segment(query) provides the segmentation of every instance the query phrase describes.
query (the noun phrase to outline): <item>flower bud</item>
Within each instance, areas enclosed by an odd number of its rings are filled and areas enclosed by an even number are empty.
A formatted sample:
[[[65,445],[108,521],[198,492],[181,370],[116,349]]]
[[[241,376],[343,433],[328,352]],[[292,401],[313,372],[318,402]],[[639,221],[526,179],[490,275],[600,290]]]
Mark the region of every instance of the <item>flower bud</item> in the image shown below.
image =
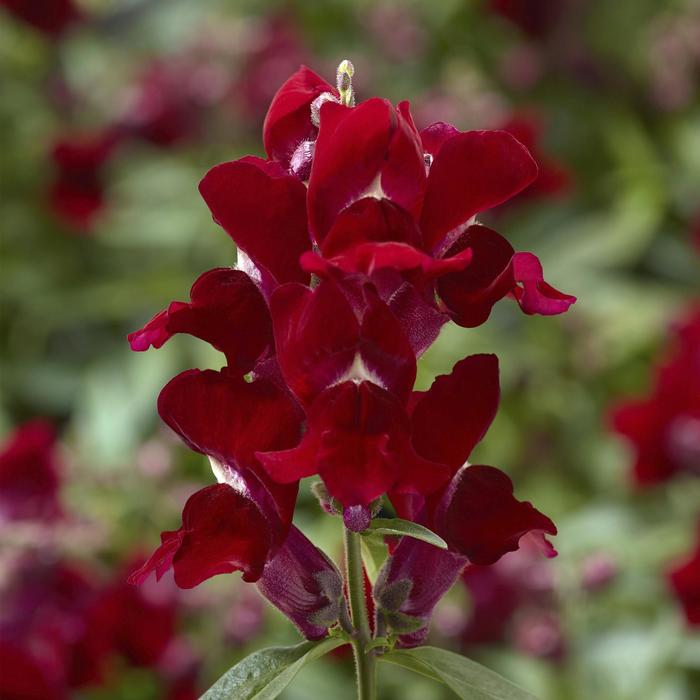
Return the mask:
[[[285,542],[274,558],[268,562],[257,584],[261,593],[293,622],[304,636],[312,640],[326,637],[328,628],[336,623],[341,613],[341,607],[345,605],[342,578],[333,563],[293,525]]]
[[[427,635],[429,623],[434,607],[457,579],[466,562],[466,558],[410,537],[404,537],[392,555],[387,561],[380,572],[373,593],[379,611],[388,627],[399,636],[399,646],[412,647],[421,644]]]

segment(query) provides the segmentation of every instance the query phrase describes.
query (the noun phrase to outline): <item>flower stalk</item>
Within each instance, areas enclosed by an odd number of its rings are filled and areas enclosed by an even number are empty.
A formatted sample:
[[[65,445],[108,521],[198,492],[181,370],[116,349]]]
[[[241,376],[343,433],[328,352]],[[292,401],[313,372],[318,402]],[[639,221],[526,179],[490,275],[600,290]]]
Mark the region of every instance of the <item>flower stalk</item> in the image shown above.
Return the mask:
[[[344,527],[344,537],[347,584],[354,632],[352,643],[356,674],[358,694],[358,700],[376,700],[375,676],[376,659],[373,651],[367,649],[372,640],[364,589],[364,574],[361,553],[361,542],[359,533],[353,532]]]

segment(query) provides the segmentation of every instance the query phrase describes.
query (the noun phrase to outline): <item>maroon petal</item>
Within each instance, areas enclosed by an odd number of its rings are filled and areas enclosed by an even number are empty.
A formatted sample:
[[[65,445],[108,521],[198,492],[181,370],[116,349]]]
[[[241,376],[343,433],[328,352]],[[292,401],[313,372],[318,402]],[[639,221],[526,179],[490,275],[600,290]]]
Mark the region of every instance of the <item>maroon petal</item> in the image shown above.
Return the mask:
[[[287,384],[303,403],[308,404],[325,388],[349,379],[370,379],[403,398],[407,398],[415,380],[415,356],[396,318],[370,287],[365,290],[363,321],[359,324],[351,305],[335,283],[325,280],[313,291],[300,285],[286,285],[276,290],[271,299],[271,305],[279,363]]]
[[[297,492],[297,484],[281,485],[270,480],[255,458],[255,451],[286,449],[297,443],[300,433],[300,420],[297,407],[289,396],[270,382],[262,379],[252,382],[211,370],[189,370],[178,375],[163,388],[158,400],[158,410],[161,417],[185,442],[190,448],[217,460],[219,471],[217,478],[242,488],[241,480],[246,482],[245,486],[248,496],[253,498],[271,522],[278,522],[281,529],[286,529],[291,521]]]
[[[308,403],[325,388],[339,381],[352,365],[356,354],[359,337],[359,324],[349,303],[335,284],[331,282],[323,282],[313,291],[301,285],[289,284],[278,288],[271,297],[270,304],[279,363],[288,386],[303,403]]]
[[[514,250],[507,240],[494,231],[483,226],[475,225],[469,227],[446,252],[445,256],[454,256],[467,249],[472,250],[472,263],[463,271],[445,275],[437,283],[437,292],[455,323],[464,327],[475,327],[487,321],[494,304],[508,294],[514,286],[510,265]]]
[[[318,472],[327,485],[329,492],[345,506],[366,505],[389,490],[394,488],[401,492],[427,492],[436,489],[446,481],[447,473],[443,468],[418,457],[411,447],[408,435],[408,421],[403,408],[393,395],[370,382],[344,382],[323,392],[312,405],[308,414],[308,428],[299,447],[287,451],[257,455],[273,479],[282,482],[290,482]]]
[[[504,202],[522,190],[537,177],[537,165],[525,147],[506,131],[470,131],[461,133],[444,142],[430,168],[421,218],[421,227],[426,247],[430,249],[436,248],[449,232],[468,221],[473,215]]]
[[[301,66],[280,88],[272,100],[263,125],[263,141],[268,158],[278,161],[288,168],[295,151],[300,143],[314,139],[318,130],[311,122],[311,103],[321,94],[325,92],[336,93],[335,89],[315,73],[305,66]]]
[[[271,546],[272,536],[266,519],[262,516],[255,503],[227,484],[214,484],[195,493],[188,500],[183,511],[181,528],[176,532],[163,532],[161,545],[143,567],[130,576],[130,582],[138,584],[146,580],[151,572],[155,572],[158,580],[168,568],[173,568],[175,581],[180,588],[192,588],[207,579],[219,574],[242,571],[244,580],[255,581],[260,578]]]
[[[337,216],[343,209],[359,199],[369,196],[388,197],[415,216],[419,206],[425,185],[425,173],[422,150],[406,106],[401,106],[396,111],[387,100],[373,98],[352,109],[328,102],[321,108],[321,123],[308,190],[309,222],[314,239],[320,244],[329,232]]]
[[[531,253],[523,252],[514,254],[511,264],[515,283],[513,293],[523,311],[527,314],[556,315],[565,312],[576,301],[576,297],[560,292],[544,281],[542,267],[538,258]]]
[[[506,552],[517,550],[521,537],[531,532],[539,532],[555,535],[557,531],[553,522],[533,507],[531,503],[518,501],[513,495],[513,484],[507,475],[494,467],[478,465],[460,468],[443,495],[435,515],[436,530],[447,540],[451,550],[467,556],[472,563],[482,565],[494,564]]]
[[[272,324],[265,300],[253,281],[243,272],[228,268],[216,268],[201,275],[193,285],[190,293],[191,303],[172,302],[168,308],[158,314],[141,329],[127,336],[133,351],[144,351],[150,347],[159,348],[176,333],[187,333],[206,341],[225,354],[230,368],[243,374],[251,370],[260,356],[272,342]]]
[[[297,409],[292,400],[272,383],[264,380],[247,382],[237,377],[210,370],[199,371],[195,369],[183,372],[168,383],[159,394],[158,409],[161,418],[194,450],[213,457],[222,462],[250,466],[255,463],[254,453],[259,450],[283,449],[294,445],[299,438],[300,424]]]
[[[258,589],[265,597],[293,622],[307,639],[316,640],[327,636],[328,628],[337,622],[341,605],[345,605],[342,578],[336,567],[324,553],[312,544],[296,527],[292,527],[284,544],[278,552],[266,565],[261,578],[257,582]]]
[[[226,231],[257,266],[263,268],[271,274],[279,284],[291,281],[306,282],[309,278],[298,265],[298,258],[309,246],[306,217],[306,187],[292,175],[279,174],[279,166],[272,166],[261,159],[250,158],[224,163],[216,166],[207,173],[199,185],[200,192],[210,209],[213,217]]]
[[[474,447],[484,436],[496,414],[500,396],[498,370],[498,361],[495,355],[482,354],[468,357],[456,364],[450,374],[438,376],[428,391],[418,396],[411,415],[414,448],[424,458],[450,466],[454,472],[465,463]]]

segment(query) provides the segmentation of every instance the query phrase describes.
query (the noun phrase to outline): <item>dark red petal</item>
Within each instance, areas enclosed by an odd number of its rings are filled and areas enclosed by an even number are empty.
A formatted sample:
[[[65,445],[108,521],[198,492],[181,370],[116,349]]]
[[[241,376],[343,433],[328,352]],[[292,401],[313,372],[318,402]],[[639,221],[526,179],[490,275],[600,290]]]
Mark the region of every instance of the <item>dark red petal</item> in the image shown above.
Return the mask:
[[[462,468],[455,476],[442,497],[435,515],[436,531],[445,538],[452,550],[467,556],[472,563],[482,565],[493,564],[507,552],[517,550],[522,536],[534,531],[555,535],[557,531],[553,522],[533,507],[531,503],[518,501],[513,494],[513,484],[507,475],[494,467],[477,465]]]
[[[354,313],[345,297],[333,282],[323,282],[313,291],[304,286],[291,284],[280,287],[273,293],[270,303],[279,363],[288,386],[302,402],[308,403],[325,388],[339,381],[352,365],[358,349],[359,325]]]
[[[268,562],[257,584],[259,590],[265,597],[292,621],[306,638],[312,640],[324,638],[340,611],[340,605],[346,605],[342,599],[343,583],[342,578],[336,567],[324,553],[316,547],[293,525],[285,542],[273,559]],[[318,616],[325,612],[325,625],[318,620]]]
[[[459,134],[444,142],[430,168],[421,219],[421,226],[426,247],[430,249],[437,247],[449,232],[468,221],[474,215],[504,202],[522,190],[537,177],[537,165],[525,147],[506,131],[471,131]]]
[[[227,484],[214,484],[195,493],[188,500],[183,510],[182,527],[177,532],[163,533],[163,543],[145,565],[131,576],[131,582],[140,583],[154,570],[159,578],[171,566],[174,571],[175,581],[180,588],[191,588],[216,575],[242,570],[244,581],[257,581],[261,576],[273,539],[267,521],[262,515],[254,502]]]
[[[306,218],[306,187],[292,175],[275,175],[275,169],[259,159],[246,158],[242,160],[224,163],[214,167],[205,176],[199,186],[200,193],[209,207],[215,222],[219,223],[256,265],[268,271],[279,284],[291,281],[306,282],[309,278],[298,265],[299,256],[310,247]]]
[[[50,0],[50,2],[36,2],[36,0],[3,0],[2,5],[11,13],[36,29],[53,38],[59,37],[67,28],[83,19],[83,14],[72,0]]]
[[[467,249],[472,249],[472,262],[463,272],[457,272],[443,276],[437,283],[437,292],[455,323],[464,327],[476,327],[486,321],[494,304],[505,296],[513,287],[513,282],[510,265],[514,250],[507,240],[494,231],[482,226],[475,225],[469,227],[446,252],[445,256],[454,256]]]
[[[438,376],[428,391],[419,395],[411,415],[414,448],[424,458],[450,466],[454,471],[465,463],[474,447],[484,436],[496,414],[499,401],[498,361],[496,355],[482,354],[468,357],[456,364],[450,374]]]
[[[449,123],[441,122],[436,122],[426,127],[420,131],[420,136],[423,148],[423,150],[434,158],[436,157],[443,144],[450,139],[460,133],[458,129]]]
[[[396,111],[387,100],[373,98],[352,109],[330,102],[321,108],[321,125],[316,145],[308,192],[309,220],[313,237],[319,244],[325,239],[337,216],[343,209],[359,199],[367,196],[388,197],[412,214],[417,212],[425,186],[425,173],[422,153],[416,133],[405,106]]]
[[[444,483],[447,475],[441,467],[418,457],[411,448],[408,436],[408,421],[402,406],[393,395],[370,382],[345,382],[324,391],[309,409],[307,430],[299,447],[288,451],[258,455],[273,479],[284,482],[319,473],[328,487],[329,492],[345,506],[366,505],[390,489],[409,492],[434,490]]]
[[[523,252],[514,254],[511,264],[513,272],[513,277],[516,284],[513,293],[523,311],[528,314],[554,315],[564,313],[576,301],[576,297],[560,292],[544,281],[542,267],[538,258],[531,253]]]
[[[255,465],[254,452],[259,451],[283,449],[294,445],[299,438],[300,424],[297,408],[292,400],[272,383],[264,380],[247,382],[237,377],[210,370],[188,370],[175,377],[161,391],[158,401],[158,410],[161,417],[193,450],[213,457],[223,463],[250,467]]]
[[[406,282],[399,286],[391,296],[388,302],[389,307],[398,320],[416,356],[420,357],[438,337],[441,328],[448,320],[447,314],[438,311],[433,302],[418,291],[413,284]]]
[[[336,92],[333,87],[304,65],[280,87],[272,101],[263,124],[263,141],[268,158],[281,162],[288,167],[295,150],[301,142],[314,138],[317,130],[311,121],[311,103],[323,92]]]
[[[360,329],[359,352],[362,364],[378,384],[406,401],[410,395],[416,378],[416,357],[395,316],[372,288],[367,288],[366,293],[367,309],[363,317]]]
[[[216,268],[201,275],[194,284],[190,293],[191,303],[172,302],[167,310],[160,312],[139,331],[132,333],[128,337],[132,350],[143,351],[150,347],[159,348],[176,333],[187,333],[206,341],[225,354],[230,368],[243,374],[251,370],[260,356],[272,341],[272,325],[266,302],[255,284],[244,272],[228,268]]]

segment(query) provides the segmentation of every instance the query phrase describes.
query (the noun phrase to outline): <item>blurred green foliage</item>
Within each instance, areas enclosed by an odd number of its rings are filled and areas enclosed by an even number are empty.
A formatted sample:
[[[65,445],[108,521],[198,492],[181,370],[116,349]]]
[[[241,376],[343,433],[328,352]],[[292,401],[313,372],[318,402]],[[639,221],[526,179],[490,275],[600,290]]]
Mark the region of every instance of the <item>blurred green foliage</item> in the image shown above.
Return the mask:
[[[223,360],[204,344],[180,335],[159,352],[131,355],[124,337],[173,299],[185,299],[190,284],[202,270],[235,262],[234,246],[210,218],[195,185],[213,163],[261,151],[259,119],[236,116],[234,93],[197,140],[167,150],[135,145],[109,164],[106,210],[92,233],[80,235],[56,220],[45,204],[51,169],[47,154],[54,138],[68,130],[96,128],[110,120],[118,97],[148,58],[174,55],[217,28],[244,45],[267,17],[282,13],[293,26],[315,69],[329,76],[340,58],[353,58],[360,97],[376,94],[409,99],[426,113],[439,96],[457,114],[444,117],[463,129],[496,127],[499,118],[523,107],[536,110],[545,122],[542,149],[572,171],[574,184],[567,196],[526,202],[500,213],[496,226],[520,249],[538,252],[551,283],[580,299],[565,317],[526,318],[504,301],[479,330],[447,327],[420,364],[420,389],[466,354],[487,351],[500,356],[503,408],[473,460],[498,465],[512,474],[520,497],[532,499],[558,523],[556,574],[568,653],[555,663],[500,646],[476,651],[479,659],[548,700],[690,700],[700,694],[700,641],[684,629],[682,616],[665,587],[663,570],[690,545],[700,500],[700,484],[686,480],[640,494],[630,488],[628,449],[606,431],[605,412],[616,397],[645,391],[651,364],[662,348],[668,324],[699,290],[698,257],[691,252],[690,221],[700,206],[700,107],[697,76],[689,101],[671,108],[656,101],[654,37],[675,18],[699,21],[693,2],[642,0],[571,2],[573,32],[544,47],[475,1],[405,2],[330,0],[323,2],[106,2],[85,2],[95,18],[55,45],[7,16],[0,17],[0,213],[1,239],[0,360],[2,364],[0,418],[2,432],[31,416],[48,416],[60,423],[70,457],[68,497],[75,510],[105,530],[98,546],[74,553],[108,564],[135,547],[150,550],[160,530],[174,528],[187,485],[209,482],[206,460],[176,446],[159,428],[154,404],[161,385],[187,367],[218,367]],[[240,584],[227,576],[201,585],[202,606],[191,617],[193,640],[205,660],[205,684],[254,647],[295,641],[286,619],[269,609],[263,633],[240,647],[222,644],[221,614],[240,594]],[[282,698],[293,700],[311,697],[353,698],[352,677],[346,661],[331,659],[306,668]],[[398,668],[382,667],[382,698],[410,700],[449,697],[429,681]],[[299,520],[333,556],[339,554],[339,522],[320,513],[303,484]],[[578,583],[584,558],[601,550],[616,558],[620,573],[605,591],[583,594]],[[517,47],[539,56],[540,76],[530,85],[514,87],[503,61]],[[133,671],[120,688],[88,694],[88,698],[152,697],[148,678]],[[174,467],[160,476],[143,468],[145,449],[155,444],[174,457]],[[66,111],[51,88],[58,74],[79,98]],[[585,66],[572,65],[569,49],[584,52]],[[244,76],[245,52],[233,53],[237,72]],[[479,112],[474,106],[490,99],[498,108]],[[470,603],[461,589],[452,600],[465,607]],[[436,636],[435,643],[456,647],[457,640]],[[403,46],[393,46],[399,29],[408,36]]]

